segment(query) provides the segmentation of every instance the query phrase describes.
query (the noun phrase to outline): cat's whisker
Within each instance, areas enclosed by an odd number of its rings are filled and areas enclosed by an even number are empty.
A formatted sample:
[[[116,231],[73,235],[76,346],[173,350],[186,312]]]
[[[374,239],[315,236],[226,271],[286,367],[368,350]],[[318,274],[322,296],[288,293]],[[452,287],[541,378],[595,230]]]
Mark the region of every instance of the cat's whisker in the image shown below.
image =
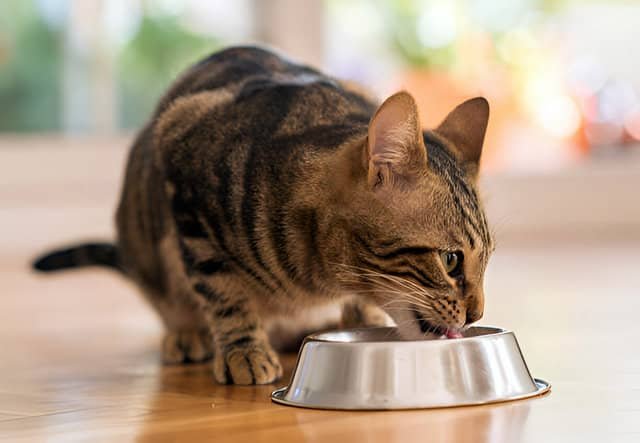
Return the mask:
[[[387,308],[386,311],[393,312],[412,312],[410,313],[416,312],[412,309],[411,308],[407,308],[395,307],[397,308],[390,307],[392,308]]]
[[[390,275],[367,270],[364,272],[354,273],[350,273],[350,275],[354,275],[360,277],[364,276],[365,277],[381,278],[395,283],[407,289],[412,289],[411,293],[412,292],[416,292],[420,294],[428,297],[433,298],[425,289],[421,287],[412,281],[395,276]],[[347,281],[354,283],[357,281],[352,280]],[[356,282],[361,283],[361,278]],[[343,277],[342,279],[344,282],[345,280]]]
[[[393,287],[378,281],[372,281],[372,283],[384,289],[384,291],[363,290],[361,291],[350,291],[361,293],[374,292],[384,294],[388,291],[390,294],[397,295],[405,299],[411,300],[415,304],[426,306],[424,299],[425,298],[433,299],[434,298],[423,290],[419,291],[409,290],[411,291],[400,291]],[[405,281],[396,277],[375,273],[367,273],[373,277],[380,277],[386,280],[396,283],[400,286],[404,286]],[[353,280],[348,280],[344,279],[345,282],[356,282]]]
[[[431,310],[429,306],[425,304],[418,304],[409,302],[411,306],[407,306],[405,300],[400,300],[403,304],[399,306],[394,304],[393,302],[382,305],[382,309],[389,311],[395,310],[398,311],[402,310],[407,311],[415,312],[417,307],[421,311],[426,311]]]
[[[351,265],[339,264],[337,265],[346,270],[338,276],[341,283],[357,285],[368,284],[373,287],[367,289],[351,290],[350,292],[354,294],[361,294],[374,295],[386,301],[380,306],[387,311],[398,312],[415,312],[416,308],[423,312],[429,313],[433,312],[433,308],[429,305],[429,301],[436,300],[436,297],[424,288],[412,281],[404,278],[383,273],[369,269]],[[393,306],[396,304],[405,304],[406,302],[411,306]],[[430,329],[425,335],[432,333]]]
[[[429,305],[418,299],[409,300],[400,298],[396,298],[390,299],[386,296],[389,295],[386,291],[381,291],[381,293],[387,301],[383,303],[380,307],[384,309],[385,308],[394,304],[400,304],[409,302],[414,306],[425,308],[429,309]],[[368,294],[372,291],[367,291],[363,294]],[[377,292],[376,290],[372,292]]]
[[[349,292],[357,294],[369,294],[371,293],[380,294],[387,298],[394,295],[404,299],[412,301],[414,304],[423,305],[427,306],[424,299],[420,297],[423,293],[417,294],[413,292],[399,291],[397,289],[390,287],[386,285],[379,285],[380,289],[363,290],[355,291],[353,290]]]

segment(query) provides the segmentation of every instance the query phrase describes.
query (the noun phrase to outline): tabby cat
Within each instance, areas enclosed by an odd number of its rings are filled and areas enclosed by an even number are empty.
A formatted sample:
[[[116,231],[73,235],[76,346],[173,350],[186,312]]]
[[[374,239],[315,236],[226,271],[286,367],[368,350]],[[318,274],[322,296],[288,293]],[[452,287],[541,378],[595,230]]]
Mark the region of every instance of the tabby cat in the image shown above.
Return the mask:
[[[314,307],[332,304],[343,306],[342,326],[376,326],[396,322],[406,334],[431,334],[456,337],[465,326],[481,318],[483,311],[483,276],[493,245],[476,189],[476,178],[489,111],[485,98],[470,99],[453,110],[436,130],[422,131],[415,101],[407,92],[398,92],[379,105],[355,86],[256,47],[233,47],[212,55],[188,69],[171,87],[137,138],[130,155],[116,220],[118,235],[116,244],[84,244],[51,253],[37,260],[34,268],[46,271],[89,265],[111,266],[138,283],[168,329],[163,342],[163,358],[167,363],[213,360],[214,377],[219,383],[270,384],[283,373],[268,332],[277,321],[294,322],[300,314]]]

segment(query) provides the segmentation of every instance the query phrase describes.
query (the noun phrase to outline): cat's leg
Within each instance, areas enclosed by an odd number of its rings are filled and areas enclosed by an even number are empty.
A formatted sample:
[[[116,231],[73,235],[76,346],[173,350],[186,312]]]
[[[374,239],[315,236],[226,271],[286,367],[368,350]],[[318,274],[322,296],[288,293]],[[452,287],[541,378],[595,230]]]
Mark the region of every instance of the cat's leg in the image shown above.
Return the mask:
[[[230,275],[222,275],[215,277],[196,279],[193,288],[202,305],[209,321],[215,344],[214,373],[216,381],[223,384],[264,384],[273,382],[282,376],[282,368],[277,355],[273,349],[252,300],[237,279]]]
[[[163,288],[156,287],[151,289],[145,284],[140,285],[147,300],[158,314],[165,327],[165,333],[162,341],[161,350],[163,364],[197,363],[209,360],[213,357],[214,347],[213,338],[208,323],[202,314],[200,307],[193,299],[184,288],[180,288],[173,277],[166,278],[170,284]]]
[[[372,303],[371,303],[358,298],[347,301],[343,306],[342,315],[340,324],[342,328],[382,327],[387,326],[394,326],[395,324],[389,315],[381,308]]]
[[[203,313],[200,305],[194,298],[192,294],[191,282],[184,271],[182,254],[174,231],[171,231],[160,243],[159,247],[161,254],[162,281],[165,283],[158,287],[145,291],[147,297],[163,321],[166,331],[161,345],[162,359],[165,364],[197,363],[207,361],[213,358],[214,352],[214,343],[209,324]]]
[[[177,239],[177,253],[173,256],[180,259],[181,263],[172,269],[184,269],[184,279],[180,286],[182,300],[198,306],[197,312],[208,330],[213,344],[214,368],[215,379],[221,384],[264,384],[272,382],[282,376],[282,369],[277,355],[272,348],[251,295],[253,289],[245,285],[245,276],[239,275],[227,258],[212,247],[207,238],[192,237],[183,236]],[[195,330],[202,331],[202,323],[197,321]],[[202,337],[202,333],[189,335],[190,338]],[[166,250],[167,258],[173,252]],[[172,344],[168,339],[165,343]]]
[[[245,284],[246,275],[240,274],[225,248],[216,243],[216,235],[200,217],[191,211],[192,204],[182,201],[183,195],[176,193],[170,185],[167,190],[172,202],[173,217],[175,221],[175,231],[170,233],[163,245],[162,253],[165,258],[167,272],[184,279],[184,283],[179,286],[185,291],[183,297],[196,303],[209,329],[214,345],[214,377],[220,384],[268,384],[282,376],[282,369],[277,355],[271,346],[252,297],[252,289]]]
[[[159,301],[155,307],[160,314],[166,327],[166,331],[162,343],[162,359],[165,364],[198,363],[212,359],[214,354],[214,342],[209,325],[199,311],[199,307],[191,305],[181,297],[182,303],[174,299],[168,307],[166,302]]]

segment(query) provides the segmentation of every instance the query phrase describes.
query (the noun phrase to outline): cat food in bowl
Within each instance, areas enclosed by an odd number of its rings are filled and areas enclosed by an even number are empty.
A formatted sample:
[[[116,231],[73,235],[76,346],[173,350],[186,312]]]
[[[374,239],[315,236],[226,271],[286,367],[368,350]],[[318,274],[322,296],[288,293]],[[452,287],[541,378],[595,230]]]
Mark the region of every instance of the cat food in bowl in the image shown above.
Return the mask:
[[[463,337],[449,340],[404,340],[395,328],[355,329],[321,333],[308,336],[303,343],[289,386],[272,392],[272,401],[286,405],[310,408],[372,410],[445,407],[482,404],[527,398],[547,392],[551,387],[546,381],[532,378],[513,333],[499,328],[489,327],[471,327],[465,331]]]

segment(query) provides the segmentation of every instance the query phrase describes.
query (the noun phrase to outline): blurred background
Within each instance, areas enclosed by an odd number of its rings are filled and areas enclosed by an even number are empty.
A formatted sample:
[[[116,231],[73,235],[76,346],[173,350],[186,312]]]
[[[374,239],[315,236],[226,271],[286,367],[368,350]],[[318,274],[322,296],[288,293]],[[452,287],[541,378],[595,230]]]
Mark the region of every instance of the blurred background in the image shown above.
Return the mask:
[[[506,1],[461,0],[307,1],[91,0],[5,0],[0,7],[0,100],[0,131],[14,133],[114,134],[136,130],[145,121],[158,97],[181,70],[210,52],[233,43],[262,42],[279,47],[295,57],[321,67],[335,75],[364,83],[381,95],[406,87],[420,99],[426,124],[436,124],[443,114],[463,98],[476,94],[486,95],[492,103],[493,116],[484,167],[490,170],[536,170],[557,168],[591,157],[631,156],[640,138],[640,58],[634,56],[633,42],[640,41],[640,3],[625,1],[520,0]]]
[[[76,202],[91,235],[110,235],[110,218],[128,145],[136,130],[146,121],[159,96],[183,69],[207,54],[228,45],[252,43],[268,44],[339,77],[359,81],[381,98],[403,87],[416,96],[425,126],[434,126],[459,102],[476,94],[488,97],[492,110],[482,167],[488,211],[499,239],[618,238],[640,237],[640,210],[636,193],[640,182],[640,62],[637,46],[640,41],[640,1],[515,0],[307,0],[4,0],[0,5],[0,149],[4,221],[19,230],[27,222],[13,210],[26,207],[28,194],[39,201],[31,211],[44,211],[52,224],[51,236],[72,235],[73,222],[65,221],[64,206]],[[23,241],[13,235],[9,243]]]

